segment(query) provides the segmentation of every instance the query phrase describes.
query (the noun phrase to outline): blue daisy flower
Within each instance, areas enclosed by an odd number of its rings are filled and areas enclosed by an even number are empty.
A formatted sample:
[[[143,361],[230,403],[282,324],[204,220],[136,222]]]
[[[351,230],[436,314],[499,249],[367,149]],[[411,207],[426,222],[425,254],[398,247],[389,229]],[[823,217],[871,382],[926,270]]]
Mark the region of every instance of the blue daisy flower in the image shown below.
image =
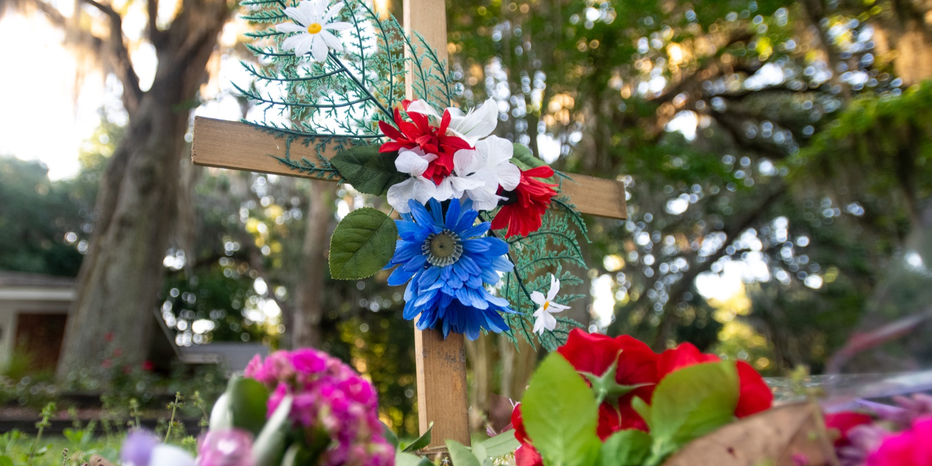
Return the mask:
[[[483,285],[496,285],[500,280],[499,272],[510,272],[514,267],[507,258],[508,244],[499,238],[483,236],[490,228],[490,222],[474,224],[478,214],[472,207],[472,201],[451,200],[444,215],[441,203],[431,198],[428,208],[413,200],[408,202],[412,212],[395,221],[401,238],[397,243],[395,254],[386,269],[398,265],[388,279],[388,285],[397,286],[406,283],[404,319],[412,320],[419,315],[417,329],[441,329],[445,338],[450,331],[461,333],[471,340],[475,340],[483,329],[497,333],[509,328],[499,313],[514,313],[507,300],[490,294]]]

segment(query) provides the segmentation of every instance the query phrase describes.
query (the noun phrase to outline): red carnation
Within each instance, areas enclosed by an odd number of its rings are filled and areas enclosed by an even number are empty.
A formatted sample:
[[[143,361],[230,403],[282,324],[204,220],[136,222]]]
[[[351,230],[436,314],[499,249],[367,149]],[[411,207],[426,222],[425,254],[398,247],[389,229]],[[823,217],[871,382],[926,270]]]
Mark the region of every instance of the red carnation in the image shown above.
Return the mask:
[[[454,167],[453,156],[459,150],[472,148],[464,139],[448,133],[448,128],[451,118],[449,111],[444,112],[439,127],[430,126],[428,114],[413,112],[406,113],[412,122],[405,121],[401,116],[400,110],[396,108],[394,112],[394,118],[397,128],[383,121],[379,121],[379,126],[384,135],[394,141],[384,143],[380,148],[380,152],[394,152],[404,149],[419,149],[426,154],[434,154],[438,157],[431,162],[422,176],[439,184],[444,178],[450,175]],[[404,100],[403,106],[406,111],[412,101]]]
[[[507,228],[506,237],[517,236],[525,236],[539,229],[542,224],[542,218],[557,192],[553,189],[559,185],[546,183],[534,178],[549,178],[554,176],[554,171],[548,166],[541,166],[527,170],[522,170],[520,182],[514,191],[501,193],[507,200],[491,223],[491,229],[500,229]]]
[[[740,390],[738,402],[735,411],[736,417],[745,417],[765,410],[771,407],[773,399],[773,394],[760,375],[747,363],[743,361],[737,361],[737,373],[740,384]],[[669,373],[682,368],[706,362],[717,362],[721,359],[714,355],[701,353],[695,346],[689,343],[683,343],[676,348],[668,350],[660,355],[657,374],[660,380]]]

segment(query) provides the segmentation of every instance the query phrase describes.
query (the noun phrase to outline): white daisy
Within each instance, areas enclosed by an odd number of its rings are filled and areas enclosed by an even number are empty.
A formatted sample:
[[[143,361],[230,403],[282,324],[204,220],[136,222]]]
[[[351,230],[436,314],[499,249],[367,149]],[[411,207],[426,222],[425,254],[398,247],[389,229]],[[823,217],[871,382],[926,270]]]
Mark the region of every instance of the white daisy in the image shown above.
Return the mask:
[[[422,176],[428,167],[430,162],[438,157],[434,154],[426,154],[416,147],[415,149],[402,149],[395,161],[396,169],[400,172],[410,175],[409,179],[392,185],[387,192],[387,201],[394,209],[401,213],[411,212],[407,202],[413,198],[423,205],[435,196],[436,186],[433,181]]]
[[[331,22],[339,13],[345,3],[339,2],[328,9],[328,0],[309,0],[300,2],[299,7],[288,7],[283,12],[295,22],[275,25],[276,30],[285,33],[300,33],[286,38],[282,45],[285,50],[294,50],[296,56],[301,57],[310,52],[315,61],[322,62],[326,60],[328,52],[331,49],[339,53],[343,52],[343,47],[340,41],[331,31],[338,31],[350,28],[351,24],[347,22]]]
[[[560,289],[560,281],[555,278],[551,273],[551,286],[548,294],[545,299],[543,294],[537,291],[531,292],[531,298],[534,303],[540,306],[536,312],[532,315],[536,318],[533,331],[542,335],[545,330],[555,330],[557,322],[555,318],[552,314],[562,312],[570,307],[553,302]]]

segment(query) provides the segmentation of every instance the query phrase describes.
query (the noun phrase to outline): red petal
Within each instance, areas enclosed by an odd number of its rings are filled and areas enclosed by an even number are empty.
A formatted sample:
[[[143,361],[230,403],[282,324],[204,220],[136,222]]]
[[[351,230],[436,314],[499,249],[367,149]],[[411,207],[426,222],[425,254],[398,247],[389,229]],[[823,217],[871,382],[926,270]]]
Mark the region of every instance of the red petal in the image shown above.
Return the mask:
[[[678,347],[664,351],[659,357],[657,373],[658,379],[662,379],[666,375],[678,369],[705,362],[713,362],[721,360],[717,356],[710,354],[703,354],[693,345],[689,343],[682,343]]]
[[[516,466],[543,466],[542,456],[529,444],[521,444],[515,452]]]
[[[383,134],[391,139],[396,140],[403,139],[403,134],[396,128],[392,125],[388,123],[383,121],[379,121],[379,127]]]
[[[759,373],[754,370],[752,366],[744,361],[737,361],[737,370],[740,383],[740,391],[738,403],[736,407],[735,414],[739,418],[748,416],[768,409],[772,406],[773,398],[773,393],[763,380]]]
[[[839,413],[827,414],[824,416],[826,427],[830,429],[835,429],[839,431],[839,437],[835,439],[834,444],[836,448],[846,446],[850,444],[850,440],[847,436],[849,431],[856,426],[871,423],[873,420],[871,416],[865,414],[853,412],[837,412]]]
[[[555,173],[551,167],[546,165],[536,167],[525,171],[522,173],[526,176],[534,177],[539,178],[548,178],[554,176]]]
[[[565,344],[556,350],[571,363],[577,371],[588,372],[598,376],[603,374],[618,358],[622,348],[616,340],[604,335],[588,333],[578,328],[574,328],[570,333]]]

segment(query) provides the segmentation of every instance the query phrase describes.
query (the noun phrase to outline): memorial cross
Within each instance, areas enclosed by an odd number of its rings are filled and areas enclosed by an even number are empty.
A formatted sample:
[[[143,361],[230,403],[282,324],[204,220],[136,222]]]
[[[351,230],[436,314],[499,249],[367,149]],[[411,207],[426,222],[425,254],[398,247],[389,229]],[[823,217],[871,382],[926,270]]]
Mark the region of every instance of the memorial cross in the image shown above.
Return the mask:
[[[420,432],[424,433],[433,421],[432,439],[427,452],[445,449],[444,440],[451,439],[467,445],[470,441],[466,379],[466,360],[463,334],[452,334],[445,340],[439,330],[415,330],[417,394]],[[309,178],[317,178],[312,175],[296,172],[278,161],[286,156],[286,141],[261,131],[244,123],[197,117],[195,121],[192,160],[197,165]],[[626,219],[625,188],[622,181],[572,174],[572,181],[563,181],[561,190],[581,213],[616,219]],[[445,0],[404,0],[403,6],[404,12],[403,21],[405,32],[416,31],[422,35],[443,61],[447,59],[447,40]],[[292,158],[315,160],[319,153],[312,145],[293,144],[288,149]],[[336,151],[330,148],[319,154],[328,159],[336,155]],[[410,72],[407,81],[407,96],[412,99],[411,78]]]

